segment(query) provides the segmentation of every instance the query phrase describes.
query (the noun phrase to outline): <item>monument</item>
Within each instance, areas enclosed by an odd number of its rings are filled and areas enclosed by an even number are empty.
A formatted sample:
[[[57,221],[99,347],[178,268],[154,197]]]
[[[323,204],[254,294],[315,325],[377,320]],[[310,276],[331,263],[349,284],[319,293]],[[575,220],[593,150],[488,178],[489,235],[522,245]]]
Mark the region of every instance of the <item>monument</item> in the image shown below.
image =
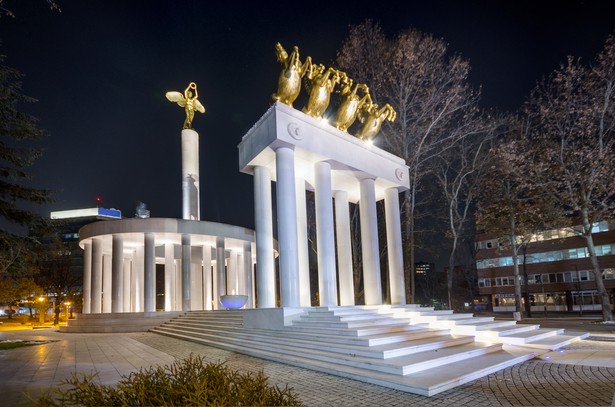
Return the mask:
[[[384,120],[395,120],[396,113],[389,104],[380,108],[373,103],[367,85],[359,84],[352,87],[353,81],[344,73],[332,68],[314,64],[309,56],[301,63],[298,48],[294,47],[290,57],[279,43],[274,47],[283,67],[279,77],[277,92],[273,94],[274,104],[242,139],[239,148],[239,170],[254,176],[254,185],[258,302],[258,308],[276,307],[275,288],[279,283],[281,307],[311,307],[310,297],[305,190],[314,191],[315,197],[318,269],[319,306],[355,305],[349,212],[349,203],[358,203],[360,215],[365,305],[378,305],[383,303],[377,223],[376,201],[384,200],[385,208],[389,268],[388,273],[392,304],[405,304],[405,295],[398,193],[408,189],[408,168],[403,160],[374,146],[370,141],[379,131]],[[271,181],[276,184],[277,232],[279,244],[279,282],[275,281],[272,243],[273,239]],[[336,85],[340,85],[343,99],[332,126],[321,118],[329,105],[331,93]],[[301,90],[300,80],[304,75],[311,84],[307,105],[301,111],[292,107]],[[348,130],[357,117],[362,124],[356,135],[349,134]]]
[[[201,220],[199,193],[199,136],[193,126],[195,112],[205,113],[205,109],[198,98],[197,85],[192,81],[182,93],[174,91],[166,92],[166,98],[185,109],[185,118],[181,132],[182,170],[182,219],[140,217],[88,224],[81,229],[79,243],[84,251],[83,312],[76,321],[70,321],[66,331],[88,323],[87,315],[98,314],[108,314],[109,318],[120,313],[132,313],[132,325],[139,317],[156,314],[156,310],[168,312],[221,309],[226,308],[219,299],[228,294],[246,296],[245,307],[254,307],[255,303],[253,270],[255,261],[254,231],[242,227]],[[164,269],[164,291],[164,304],[157,306],[156,273],[157,265]],[[114,329],[109,323],[106,331]]]

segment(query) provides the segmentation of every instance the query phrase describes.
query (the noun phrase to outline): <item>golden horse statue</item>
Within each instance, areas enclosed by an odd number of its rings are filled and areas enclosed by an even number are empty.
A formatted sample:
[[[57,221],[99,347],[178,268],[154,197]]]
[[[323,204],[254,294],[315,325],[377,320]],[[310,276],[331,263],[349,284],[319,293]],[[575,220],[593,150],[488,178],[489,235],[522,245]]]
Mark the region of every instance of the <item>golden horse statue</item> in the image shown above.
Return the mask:
[[[325,71],[325,65],[319,64],[312,67],[308,73],[308,78],[311,84],[308,103],[302,110],[305,113],[316,118],[320,118],[327,108],[330,102],[330,97],[335,85],[340,81],[339,72],[331,67]]]
[[[380,109],[377,104],[373,104],[366,105],[360,110],[358,116],[360,121],[363,125],[355,136],[364,141],[368,141],[378,134],[379,131],[384,120],[394,121],[396,117],[396,111],[388,104],[386,104]]]
[[[181,92],[174,91],[166,92],[165,96],[169,101],[177,103],[181,107],[185,108],[186,117],[183,125],[183,129],[192,129],[192,123],[195,110],[205,114],[205,108],[198,100],[197,85],[192,81],[185,90],[183,96]]]
[[[353,80],[344,73],[340,74],[341,78],[340,87],[341,87],[340,94],[342,101],[338,109],[332,125],[340,130],[345,131],[353,124],[356,119],[358,113],[364,104],[371,105],[372,103],[371,97],[369,93],[369,88],[364,84],[356,84],[353,89]],[[357,93],[360,88],[364,91],[364,95],[361,98]]]
[[[277,60],[282,64],[283,68],[279,76],[278,83],[278,91],[272,95],[272,99],[279,101],[292,107],[293,103],[299,95],[301,88],[301,82],[303,77],[312,65],[311,61],[311,57],[307,57],[305,62],[301,64],[298,47],[294,46],[290,56],[278,41],[275,46]]]

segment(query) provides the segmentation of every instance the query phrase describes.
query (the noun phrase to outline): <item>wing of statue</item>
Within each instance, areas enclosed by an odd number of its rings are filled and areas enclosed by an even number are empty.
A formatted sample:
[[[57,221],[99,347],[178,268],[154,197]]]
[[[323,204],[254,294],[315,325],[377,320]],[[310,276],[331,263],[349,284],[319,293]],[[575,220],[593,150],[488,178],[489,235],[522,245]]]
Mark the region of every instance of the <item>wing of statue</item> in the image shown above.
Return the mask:
[[[176,102],[179,106],[184,107],[186,106],[185,98],[184,97],[180,92],[175,91],[166,92],[165,96],[168,100],[172,102]]]
[[[203,105],[202,105],[198,99],[194,100],[194,106],[196,110],[202,113],[205,113],[205,109]]]

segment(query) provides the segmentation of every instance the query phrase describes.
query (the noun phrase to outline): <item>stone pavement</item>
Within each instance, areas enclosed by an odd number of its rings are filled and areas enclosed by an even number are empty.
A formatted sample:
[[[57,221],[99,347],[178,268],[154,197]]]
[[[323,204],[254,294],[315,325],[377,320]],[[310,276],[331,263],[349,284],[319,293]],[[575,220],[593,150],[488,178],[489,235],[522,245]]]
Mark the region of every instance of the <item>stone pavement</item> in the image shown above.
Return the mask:
[[[508,406],[512,405],[535,406],[610,406],[615,390],[615,335],[599,333],[587,340],[567,346],[560,351],[545,353],[538,358],[503,370],[431,397],[420,396],[336,376],[259,359],[211,347],[148,333],[112,334],[91,334],[61,333],[56,329],[30,330],[0,332],[0,340],[15,339],[48,340],[55,341],[44,344],[0,351],[0,390],[2,405],[15,406],[27,403],[24,391],[34,397],[43,390],[58,386],[73,372],[87,373],[96,372],[101,383],[111,384],[139,368],[171,363],[176,358],[183,358],[191,353],[202,355],[210,362],[224,361],[232,369],[255,372],[262,369],[272,383],[282,387],[288,384],[305,406]]]

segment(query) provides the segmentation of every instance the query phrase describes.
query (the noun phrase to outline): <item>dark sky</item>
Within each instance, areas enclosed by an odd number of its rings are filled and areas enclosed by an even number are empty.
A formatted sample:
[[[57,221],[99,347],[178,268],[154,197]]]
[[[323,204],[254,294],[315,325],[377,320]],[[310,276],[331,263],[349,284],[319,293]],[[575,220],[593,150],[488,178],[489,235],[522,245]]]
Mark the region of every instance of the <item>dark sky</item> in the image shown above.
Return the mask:
[[[315,62],[330,65],[351,25],[370,18],[380,23],[389,37],[410,26],[448,41],[451,50],[470,60],[473,85],[482,87],[484,106],[513,111],[522,103],[537,80],[557,67],[570,54],[589,60],[601,49],[608,34],[615,30],[615,1],[471,1],[339,2],[324,7],[313,2],[228,2],[192,1],[144,1],[58,0],[62,12],[51,11],[44,0],[6,1],[16,16],[0,18],[0,54],[6,55],[6,63],[24,73],[24,92],[38,99],[38,103],[23,107],[40,119],[40,124],[51,136],[38,145],[45,148],[45,155],[31,168],[36,186],[60,190],[56,203],[35,209],[48,217],[50,211],[95,206],[99,195],[104,207],[121,209],[125,217],[133,217],[136,200],[147,203],[153,217],[181,217],[180,131],[185,112],[164,98],[166,90],[183,90],[190,81],[196,82],[206,115],[197,114],[193,125],[201,136],[201,219],[254,228],[252,177],[238,172],[237,146],[242,137],[270,106],[280,68],[273,49],[278,40],[288,49],[297,44],[303,57],[310,55]]]

